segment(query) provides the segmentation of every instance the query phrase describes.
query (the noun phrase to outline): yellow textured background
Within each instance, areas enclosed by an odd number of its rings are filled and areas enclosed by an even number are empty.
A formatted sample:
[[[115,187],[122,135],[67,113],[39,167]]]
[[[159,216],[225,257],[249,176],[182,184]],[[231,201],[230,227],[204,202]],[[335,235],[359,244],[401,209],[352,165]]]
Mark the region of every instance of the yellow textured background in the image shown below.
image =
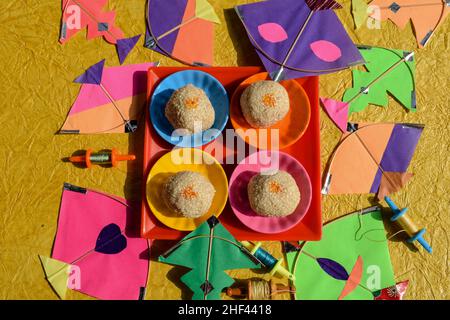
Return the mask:
[[[64,181],[133,199],[139,199],[141,180],[139,176],[140,161],[114,169],[96,167],[90,170],[79,169],[60,160],[77,150],[89,147],[95,149],[117,147],[122,151],[138,151],[142,142],[142,129],[133,135],[104,135],[82,136],[56,135],[80,87],[71,81],[86,68],[105,57],[109,66],[118,65],[115,48],[101,39],[86,41],[84,33],[80,33],[63,46],[58,43],[61,8],[59,0],[25,1],[1,0],[0,5],[0,62],[1,66],[0,119],[0,299],[56,299],[55,295],[44,278],[37,254],[50,255],[55,233],[62,186]],[[395,196],[396,203],[410,206],[410,213],[418,225],[428,228],[426,237],[433,247],[433,254],[411,251],[403,242],[390,242],[389,247],[397,280],[410,279],[410,285],[406,299],[450,299],[449,256],[450,163],[449,158],[450,137],[448,129],[450,120],[448,92],[449,84],[449,46],[450,18],[441,26],[425,49],[417,50],[411,26],[399,31],[391,22],[383,23],[382,30],[353,29],[349,0],[345,0],[344,9],[336,11],[355,43],[417,51],[417,97],[418,113],[408,113],[391,98],[389,108],[371,107],[351,117],[350,121],[399,121],[421,123],[426,125],[410,168],[415,176],[407,186]],[[259,62],[232,8],[247,1],[211,0],[223,24],[217,27],[215,65],[253,65]],[[144,32],[145,0],[110,0],[109,8],[117,10],[117,23],[128,36]],[[179,299],[183,292],[165,276],[172,267],[152,262],[146,299]],[[372,204],[370,195],[353,196],[326,196],[323,200],[324,221]],[[344,71],[322,77],[320,83],[321,95],[340,99],[345,88],[352,84],[350,71]],[[339,133],[321,110],[322,169],[339,138]],[[127,59],[127,64],[159,60],[163,66],[179,64],[171,60],[144,48],[143,37]],[[279,242],[264,244],[275,256],[280,256],[281,247]],[[230,274],[238,278],[262,275],[239,270]],[[86,299],[84,295],[70,291],[68,299]]]

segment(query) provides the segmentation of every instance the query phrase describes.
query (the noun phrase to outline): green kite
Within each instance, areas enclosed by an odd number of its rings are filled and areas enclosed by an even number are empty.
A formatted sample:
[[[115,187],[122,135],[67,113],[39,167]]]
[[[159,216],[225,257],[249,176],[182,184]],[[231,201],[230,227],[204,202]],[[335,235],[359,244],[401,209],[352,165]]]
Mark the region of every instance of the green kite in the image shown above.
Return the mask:
[[[394,276],[387,244],[386,233],[383,223],[380,208],[372,207],[355,213],[344,216],[324,225],[322,240],[315,242],[304,242],[301,248],[287,253],[287,258],[289,269],[295,275],[296,299],[303,300],[334,300],[338,299],[351,300],[373,300],[375,291],[395,285]]]
[[[192,270],[181,277],[181,281],[188,286],[193,293],[193,300],[219,300],[221,291],[225,288],[231,286],[235,281],[224,272],[226,270],[246,268],[259,268],[260,266],[248,251],[223,227],[214,215],[195,230],[182,239],[178,244],[164,254],[159,257],[160,262],[186,267]]]
[[[349,114],[361,111],[371,104],[386,107],[388,104],[388,97],[387,93],[389,93],[408,110],[416,111],[415,70],[414,52],[376,47],[360,46],[359,50],[365,61],[365,67],[368,71],[356,70],[352,70],[353,80],[353,87],[346,90],[343,97],[343,102],[348,103],[349,107]]]

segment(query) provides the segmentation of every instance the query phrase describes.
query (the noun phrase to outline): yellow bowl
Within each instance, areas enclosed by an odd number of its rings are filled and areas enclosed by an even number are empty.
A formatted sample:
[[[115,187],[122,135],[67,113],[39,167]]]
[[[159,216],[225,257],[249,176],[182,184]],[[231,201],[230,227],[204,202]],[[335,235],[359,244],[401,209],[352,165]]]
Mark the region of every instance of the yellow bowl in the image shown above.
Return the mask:
[[[226,204],[228,196],[228,181],[225,173],[219,162],[211,155],[199,149],[187,148],[177,148],[163,155],[154,165],[150,171],[147,179],[146,190],[147,201],[152,212],[159,221],[170,228],[182,231],[192,231],[212,215],[219,216],[222,212]],[[168,208],[161,196],[161,192],[163,185],[169,176],[181,171],[192,171],[197,172],[205,176],[213,185],[216,191],[209,211],[201,217],[195,219],[191,218],[186,218],[178,215]]]

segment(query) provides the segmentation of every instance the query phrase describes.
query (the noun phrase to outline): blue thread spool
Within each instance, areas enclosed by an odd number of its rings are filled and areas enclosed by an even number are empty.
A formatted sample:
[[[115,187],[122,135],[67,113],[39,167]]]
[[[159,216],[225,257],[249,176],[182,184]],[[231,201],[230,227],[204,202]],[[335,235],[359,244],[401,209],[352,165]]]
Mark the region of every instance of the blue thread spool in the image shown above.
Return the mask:
[[[432,248],[423,237],[426,230],[425,228],[419,230],[419,229],[405,214],[408,209],[409,208],[405,208],[401,210],[398,208],[388,196],[385,196],[385,200],[393,212],[395,214],[389,219],[393,222],[397,222],[400,226],[400,227],[406,231],[410,238],[406,242],[412,243],[415,241],[417,241],[424,247],[427,252],[432,253]]]
[[[265,250],[261,248],[261,243],[259,242],[255,244],[246,241],[242,241],[243,246],[254,256],[267,268],[271,270],[270,274],[273,275],[277,273],[288,278],[293,281],[295,281],[295,276],[282,266],[282,259],[278,260]]]
[[[271,269],[275,266],[278,261],[271,255],[266,251],[262,249],[258,248],[254,254],[256,258],[260,261],[267,267]]]

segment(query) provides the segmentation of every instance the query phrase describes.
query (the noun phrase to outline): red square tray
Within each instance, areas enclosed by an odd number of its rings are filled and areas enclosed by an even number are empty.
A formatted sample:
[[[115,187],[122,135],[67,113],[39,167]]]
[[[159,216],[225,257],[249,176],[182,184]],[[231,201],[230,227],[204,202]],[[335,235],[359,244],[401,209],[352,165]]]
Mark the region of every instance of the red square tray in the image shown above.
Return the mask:
[[[311,106],[311,117],[309,125],[302,138],[291,146],[282,150],[288,153],[301,162],[309,174],[312,185],[312,200],[309,210],[299,224],[287,231],[276,234],[262,234],[248,228],[237,219],[228,202],[219,219],[224,226],[238,240],[284,240],[288,241],[309,240],[320,240],[322,232],[320,145],[318,93],[318,77],[308,77],[296,80],[305,90],[309,98]],[[155,131],[150,120],[148,107],[147,107],[145,123],[145,135],[143,153],[143,180],[141,212],[141,236],[148,239],[179,240],[189,232],[178,231],[165,226],[154,217],[147,203],[146,196],[146,185],[148,173],[156,161],[164,154],[174,147],[162,139]],[[194,69],[206,72],[218,79],[228,92],[230,100],[234,91],[240,83],[249,77],[264,70],[259,67],[151,67],[148,72],[147,96],[149,101],[154,89],[162,79],[173,73],[183,70]],[[224,169],[229,179],[236,165],[224,164]],[[229,120],[226,128],[232,128]]]

